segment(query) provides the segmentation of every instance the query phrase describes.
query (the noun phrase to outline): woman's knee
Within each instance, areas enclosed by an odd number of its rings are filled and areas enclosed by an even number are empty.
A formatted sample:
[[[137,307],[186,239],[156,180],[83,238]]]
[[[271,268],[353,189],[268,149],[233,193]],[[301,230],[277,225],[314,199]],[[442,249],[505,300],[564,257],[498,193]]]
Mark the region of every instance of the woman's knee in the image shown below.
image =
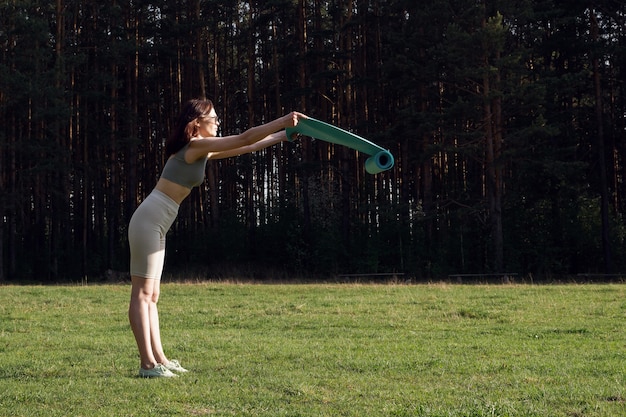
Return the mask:
[[[153,280],[152,292],[151,297],[151,301],[155,304],[158,302],[160,294],[160,280]]]
[[[135,276],[131,276],[131,299],[142,302],[151,302],[155,295],[154,290],[153,279],[142,278]],[[158,299],[158,293],[157,296]]]

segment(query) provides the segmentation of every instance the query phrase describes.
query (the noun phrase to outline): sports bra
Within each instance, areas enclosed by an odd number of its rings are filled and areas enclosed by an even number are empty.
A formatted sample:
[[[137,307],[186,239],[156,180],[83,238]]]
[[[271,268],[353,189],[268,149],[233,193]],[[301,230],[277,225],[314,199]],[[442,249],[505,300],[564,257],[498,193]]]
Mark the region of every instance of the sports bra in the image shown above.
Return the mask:
[[[167,160],[162,172],[161,177],[180,185],[190,189],[201,184],[204,180],[206,163],[208,158],[201,158],[192,163],[187,163],[184,158],[185,152],[189,147],[189,143]]]

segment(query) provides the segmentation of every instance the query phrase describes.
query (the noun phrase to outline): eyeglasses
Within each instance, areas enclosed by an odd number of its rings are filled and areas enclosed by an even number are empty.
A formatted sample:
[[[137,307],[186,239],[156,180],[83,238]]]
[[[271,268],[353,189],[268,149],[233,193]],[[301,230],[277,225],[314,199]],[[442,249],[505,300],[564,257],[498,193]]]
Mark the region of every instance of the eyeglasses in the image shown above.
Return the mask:
[[[201,118],[210,120],[215,124],[221,124],[221,118],[220,120],[219,116],[204,116]]]

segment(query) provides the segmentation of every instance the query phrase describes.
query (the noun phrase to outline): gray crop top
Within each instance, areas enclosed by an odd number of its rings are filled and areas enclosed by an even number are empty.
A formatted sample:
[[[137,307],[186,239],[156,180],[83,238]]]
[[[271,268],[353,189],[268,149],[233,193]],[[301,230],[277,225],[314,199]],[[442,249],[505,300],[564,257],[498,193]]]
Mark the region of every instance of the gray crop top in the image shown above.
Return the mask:
[[[161,177],[180,185],[190,189],[201,184],[204,180],[207,158],[202,158],[190,164],[185,161],[184,156],[186,151],[189,147],[189,143],[167,160],[162,172]]]

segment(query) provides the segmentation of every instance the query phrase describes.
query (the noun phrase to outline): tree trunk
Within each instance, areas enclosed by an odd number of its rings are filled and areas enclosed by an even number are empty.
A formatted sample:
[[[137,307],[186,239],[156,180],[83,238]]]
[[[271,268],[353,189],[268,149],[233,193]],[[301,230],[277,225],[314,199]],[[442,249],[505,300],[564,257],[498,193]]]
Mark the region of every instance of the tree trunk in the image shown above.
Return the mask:
[[[484,123],[486,145],[485,174],[486,189],[490,223],[491,247],[492,266],[495,272],[503,272],[503,249],[502,204],[502,167],[501,163],[502,127],[502,120],[500,99],[497,94],[492,93],[491,69],[494,64],[490,61],[491,48],[485,45],[483,52],[483,101]],[[495,69],[495,80],[496,88],[499,88],[499,70]],[[495,53],[496,62],[498,60],[500,53],[496,48]],[[482,25],[484,30],[487,26],[486,15]]]
[[[601,239],[605,273],[611,273],[613,268],[612,263],[610,236],[609,207],[609,195],[604,140],[602,93],[600,67],[599,62],[598,53],[594,53],[592,60],[595,97],[595,107],[597,131],[596,140],[596,149],[598,161],[598,173],[600,180],[601,212]],[[591,34],[594,44],[598,46],[599,34],[599,29],[595,10],[592,9],[590,14],[591,20]]]

